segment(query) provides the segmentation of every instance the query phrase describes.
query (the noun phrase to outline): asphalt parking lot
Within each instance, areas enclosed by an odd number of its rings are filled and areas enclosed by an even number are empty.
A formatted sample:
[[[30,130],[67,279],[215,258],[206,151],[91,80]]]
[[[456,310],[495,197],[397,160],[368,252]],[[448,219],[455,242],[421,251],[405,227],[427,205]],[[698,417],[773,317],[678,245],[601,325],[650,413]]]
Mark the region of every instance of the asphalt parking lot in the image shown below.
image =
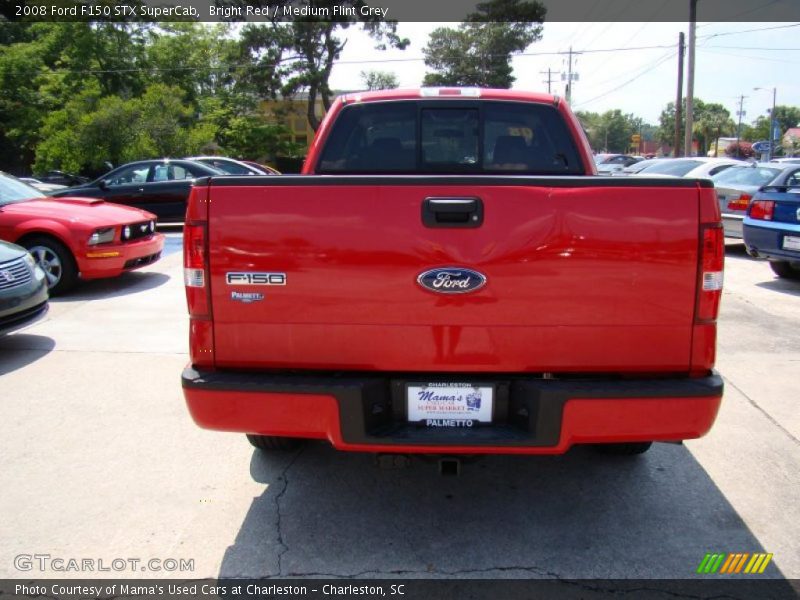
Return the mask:
[[[765,576],[800,578],[800,334],[800,283],[777,280],[766,264],[746,257],[741,244],[728,244],[726,283],[719,330],[718,367],[727,384],[718,424],[707,437],[680,446],[659,444],[639,459],[608,458],[580,448],[560,457],[491,457],[466,465],[460,477],[439,477],[434,465],[417,459],[409,469],[376,469],[371,455],[338,453],[318,442],[296,453],[265,456],[253,451],[243,436],[202,431],[193,424],[184,406],[178,377],[187,361],[188,322],[185,313],[179,233],[170,233],[165,257],[155,265],[115,280],[86,283],[71,295],[53,300],[48,319],[0,340],[1,453],[4,467],[0,472],[0,577],[94,576],[90,573],[19,571],[14,558],[22,554],[81,559],[194,559],[194,571],[144,574],[183,577],[250,576],[412,576],[611,578],[689,578],[706,552],[770,552],[775,556]],[[130,569],[116,574],[128,577],[143,575]]]

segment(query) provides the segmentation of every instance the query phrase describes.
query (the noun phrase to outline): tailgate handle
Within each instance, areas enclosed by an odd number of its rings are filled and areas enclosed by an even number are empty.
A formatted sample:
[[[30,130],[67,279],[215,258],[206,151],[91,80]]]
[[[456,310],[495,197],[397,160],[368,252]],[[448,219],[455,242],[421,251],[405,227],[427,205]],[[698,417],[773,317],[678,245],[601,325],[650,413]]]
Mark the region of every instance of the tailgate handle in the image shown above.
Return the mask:
[[[481,199],[476,197],[429,197],[422,202],[422,222],[426,227],[449,228],[475,228],[481,226],[483,221],[483,204]]]

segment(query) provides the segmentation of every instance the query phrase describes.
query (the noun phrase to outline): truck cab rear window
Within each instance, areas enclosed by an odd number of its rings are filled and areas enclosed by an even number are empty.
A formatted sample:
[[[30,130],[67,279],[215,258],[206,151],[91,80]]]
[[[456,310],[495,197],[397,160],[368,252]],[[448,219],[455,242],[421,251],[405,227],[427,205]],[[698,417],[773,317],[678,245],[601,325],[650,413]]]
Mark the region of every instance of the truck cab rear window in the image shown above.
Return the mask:
[[[541,104],[484,101],[451,103],[437,102],[394,101],[357,104],[344,107],[334,123],[316,172],[327,174],[403,174],[424,173],[447,174],[517,174],[550,175],[579,174],[583,172],[574,143],[560,115],[553,106]]]

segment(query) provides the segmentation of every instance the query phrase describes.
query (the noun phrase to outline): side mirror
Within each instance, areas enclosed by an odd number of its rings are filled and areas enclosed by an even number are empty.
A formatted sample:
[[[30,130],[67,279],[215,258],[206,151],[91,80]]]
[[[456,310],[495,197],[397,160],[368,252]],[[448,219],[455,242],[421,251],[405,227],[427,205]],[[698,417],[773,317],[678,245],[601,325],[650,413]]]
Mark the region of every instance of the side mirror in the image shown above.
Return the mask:
[[[109,182],[109,180],[107,180],[103,179],[99,181],[98,186],[99,188],[104,190],[108,188]]]

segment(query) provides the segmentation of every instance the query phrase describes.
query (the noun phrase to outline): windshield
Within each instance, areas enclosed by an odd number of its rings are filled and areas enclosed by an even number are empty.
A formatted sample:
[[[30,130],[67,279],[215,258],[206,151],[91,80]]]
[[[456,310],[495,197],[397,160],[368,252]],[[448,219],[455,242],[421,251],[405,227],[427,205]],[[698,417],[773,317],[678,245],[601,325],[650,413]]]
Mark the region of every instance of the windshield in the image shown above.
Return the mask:
[[[732,167],[712,177],[715,184],[731,184],[751,186],[761,186],[766,184],[773,180],[782,170],[762,167]]]
[[[667,160],[667,161],[656,163],[639,171],[640,174],[654,174],[669,175],[681,177],[693,169],[703,164],[702,161],[690,160]]]
[[[4,174],[0,174],[0,206],[23,201],[35,198],[46,198],[47,196],[34,188],[10,176]]]

